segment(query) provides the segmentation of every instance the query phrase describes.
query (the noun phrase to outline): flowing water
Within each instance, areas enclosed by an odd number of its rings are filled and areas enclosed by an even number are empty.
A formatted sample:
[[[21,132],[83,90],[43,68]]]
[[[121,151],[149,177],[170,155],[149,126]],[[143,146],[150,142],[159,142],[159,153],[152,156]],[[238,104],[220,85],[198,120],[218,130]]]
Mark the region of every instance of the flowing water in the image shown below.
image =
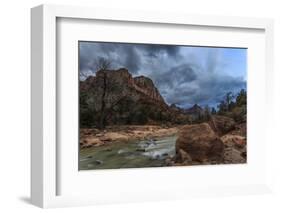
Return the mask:
[[[173,157],[175,154],[175,146],[176,136],[172,136],[159,139],[155,141],[150,140],[146,140],[133,142],[118,142],[114,143],[104,146],[88,148],[80,150],[79,169],[81,170],[104,169],[132,168],[153,167],[158,167],[165,166],[165,159],[169,157]]]

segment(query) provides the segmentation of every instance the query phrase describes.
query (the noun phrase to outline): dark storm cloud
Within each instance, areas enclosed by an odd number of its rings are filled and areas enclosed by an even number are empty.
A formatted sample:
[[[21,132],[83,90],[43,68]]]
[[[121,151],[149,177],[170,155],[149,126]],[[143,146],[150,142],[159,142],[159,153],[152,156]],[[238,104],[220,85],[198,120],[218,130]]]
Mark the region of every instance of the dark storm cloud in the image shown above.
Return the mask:
[[[86,73],[86,75],[94,75],[96,71],[95,61],[101,57],[107,59],[111,62],[111,69],[117,69],[123,67],[127,68],[134,76],[143,75],[151,78],[168,104],[174,103],[182,107],[189,107],[196,103],[203,106],[205,105],[216,106],[227,92],[237,92],[242,88],[246,88],[246,83],[245,79],[246,75],[246,66],[239,66],[240,59],[244,57],[245,50],[237,51],[225,48],[215,48],[193,47],[165,45],[133,44],[112,43],[92,42],[80,42],[80,65],[79,63],[80,72]],[[239,59],[237,63],[232,63],[236,56]]]
[[[131,73],[137,73],[138,70],[141,63],[141,58],[138,54],[136,50],[135,46],[126,44],[104,43],[80,42],[80,62],[79,66],[80,68],[80,72],[88,72],[93,74],[97,71],[95,63],[99,58],[103,58],[111,62],[111,69],[117,69],[121,67],[125,67],[130,70]]]
[[[90,72],[94,73],[96,72],[94,64],[96,60],[100,57],[104,58],[110,61],[112,65],[112,69],[117,69],[121,67],[126,67],[132,74],[137,74],[141,68],[143,63],[151,58],[156,58],[166,53],[169,57],[174,58],[178,56],[179,48],[178,46],[164,45],[156,45],[134,44],[109,43],[80,42],[80,65],[79,63],[80,72]]]
[[[152,77],[157,85],[161,88],[162,87],[166,88],[168,87],[173,88],[177,88],[178,85],[189,82],[193,81],[197,78],[194,68],[191,64],[182,64],[171,68],[165,72],[166,71],[160,72],[154,72],[152,75]]]
[[[135,47],[128,47],[124,49],[123,48],[123,52],[125,56],[124,65],[127,69],[132,71],[132,73],[137,73],[141,65],[141,58],[139,54],[137,52]]]
[[[189,107],[196,103],[202,105],[202,106],[206,105],[215,106],[222,100],[227,92],[231,92],[236,93],[241,89],[246,87],[246,81],[242,79],[228,76],[217,76],[213,77],[210,77],[206,79],[202,79],[198,78],[194,83],[193,86],[180,87],[175,89],[171,88],[168,89],[171,93],[167,95],[167,99],[169,103],[174,103],[180,106]]]
[[[179,50],[179,46],[171,45],[140,45],[140,48],[146,52],[147,52],[147,55],[151,57],[156,57],[160,54],[163,53],[167,53],[170,57],[174,57],[178,56]]]

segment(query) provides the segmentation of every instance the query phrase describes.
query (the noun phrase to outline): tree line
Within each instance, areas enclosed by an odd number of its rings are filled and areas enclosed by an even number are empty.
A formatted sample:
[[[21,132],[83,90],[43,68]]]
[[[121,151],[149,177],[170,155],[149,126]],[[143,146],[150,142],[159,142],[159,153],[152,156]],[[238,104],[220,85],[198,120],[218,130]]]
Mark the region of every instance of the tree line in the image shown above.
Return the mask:
[[[214,107],[209,107],[207,104],[204,108],[203,113],[201,113],[198,117],[197,123],[198,122],[202,122],[210,119],[211,115],[215,115],[216,114],[230,117],[234,119],[235,121],[240,122],[244,122],[246,121],[247,101],[247,93],[245,89],[241,89],[236,95],[232,92],[227,92],[223,98],[219,103],[216,108]]]

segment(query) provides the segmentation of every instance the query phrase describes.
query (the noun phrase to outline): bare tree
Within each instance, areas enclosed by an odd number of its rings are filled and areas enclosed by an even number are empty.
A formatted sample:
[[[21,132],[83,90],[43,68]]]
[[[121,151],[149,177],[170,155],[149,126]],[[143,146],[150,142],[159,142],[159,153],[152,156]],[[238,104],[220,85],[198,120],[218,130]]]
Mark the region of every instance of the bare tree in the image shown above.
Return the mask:
[[[88,75],[84,70],[80,70],[79,75],[80,80],[85,80],[88,76]]]
[[[100,98],[97,98],[97,100],[100,104],[100,108],[98,110],[97,128],[102,129],[106,128],[106,123],[108,116],[114,107],[115,106],[119,104],[125,97],[123,93],[122,92],[122,85],[117,81],[109,77],[109,72],[111,72],[112,71],[108,71],[111,67],[111,61],[108,59],[101,57],[100,57],[93,61],[92,66],[92,71],[94,74],[94,69],[97,73],[98,71],[98,76],[100,84],[99,85],[100,89],[99,92]],[[114,94],[114,99],[110,98],[109,100],[107,95],[111,95],[109,94]],[[88,75],[89,77],[89,73],[87,73]]]
[[[107,92],[107,75],[105,71],[103,71],[103,81],[102,92],[101,107],[100,118],[99,125],[98,125],[100,129],[104,129],[105,128],[106,112],[105,103],[106,105],[105,101],[105,97]]]
[[[95,68],[97,71],[102,70],[106,70],[110,68],[111,66],[111,61],[103,57],[98,57],[100,58],[96,59],[94,63],[95,67]]]
[[[80,79],[83,80],[87,79],[88,76],[90,76],[94,75],[95,72],[101,70],[107,70],[111,68],[111,64],[112,65],[110,60],[103,57],[100,57],[92,61],[89,65],[90,69],[86,70],[80,70],[79,75]]]
[[[102,71],[102,76],[103,80],[102,90],[101,107],[100,118],[98,126],[100,129],[104,129],[105,128],[106,118],[106,110],[107,112],[106,105],[106,96],[110,89],[109,87],[108,89],[108,82],[106,70],[108,70],[111,66],[111,61],[102,57],[99,57],[94,63],[97,71]]]

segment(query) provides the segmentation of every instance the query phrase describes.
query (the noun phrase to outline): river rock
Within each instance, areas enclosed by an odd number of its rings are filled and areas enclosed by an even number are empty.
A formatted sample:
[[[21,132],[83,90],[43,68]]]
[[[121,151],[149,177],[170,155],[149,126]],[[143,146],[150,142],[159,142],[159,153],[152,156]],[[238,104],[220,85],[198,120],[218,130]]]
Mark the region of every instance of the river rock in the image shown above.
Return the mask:
[[[177,160],[183,163],[188,163],[192,162],[192,159],[190,155],[182,149],[179,149],[179,153],[178,151],[179,155],[177,156],[181,159]]]
[[[166,158],[165,161],[165,165],[167,166],[171,166],[175,163],[172,161],[172,158]]]
[[[225,147],[224,159],[224,163],[246,163],[247,159],[247,152],[246,141],[246,137],[245,137],[238,135],[227,134],[222,137],[221,138],[226,148]]]
[[[238,135],[227,134],[223,136],[222,135],[221,139],[225,145],[225,146],[229,147],[233,146],[239,149],[243,149],[246,145],[246,137],[245,137]]]
[[[202,123],[200,124],[190,125],[186,125],[181,128],[178,138],[176,142],[176,163],[182,163],[186,160],[194,162],[206,163],[210,162],[214,162],[220,163],[223,159],[224,147],[223,143],[217,135],[207,123]]]
[[[97,138],[93,137],[90,137],[86,138],[86,139],[82,141],[81,146],[81,148],[88,148],[94,146],[98,146],[103,145],[103,142]]]
[[[143,148],[137,148],[136,151],[143,152],[147,151]]]
[[[122,134],[115,132],[110,132],[106,133],[102,138],[99,138],[104,141],[113,142],[117,142],[115,141],[122,142],[127,142],[129,138],[127,135]]]
[[[103,161],[99,160],[95,160],[95,162],[98,166],[99,165],[103,164]]]
[[[229,164],[237,164],[246,163],[246,153],[244,152],[242,152],[232,147],[228,147],[225,149],[224,158],[224,163]]]
[[[210,120],[209,123],[210,127],[220,136],[221,136],[235,129],[235,121],[231,118],[224,116],[217,115],[213,115]]]

